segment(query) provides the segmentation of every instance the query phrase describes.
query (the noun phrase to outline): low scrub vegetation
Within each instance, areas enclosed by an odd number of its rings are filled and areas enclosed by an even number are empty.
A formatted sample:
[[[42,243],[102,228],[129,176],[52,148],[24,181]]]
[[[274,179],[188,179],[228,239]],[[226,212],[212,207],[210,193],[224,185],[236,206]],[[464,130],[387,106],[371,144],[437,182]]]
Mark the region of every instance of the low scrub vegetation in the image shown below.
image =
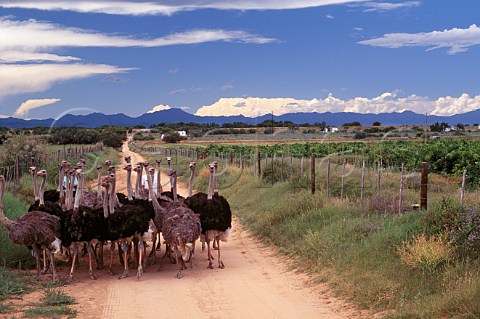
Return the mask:
[[[467,318],[480,316],[480,267],[473,251],[478,251],[477,247],[480,243],[477,236],[477,210],[470,207],[463,207],[449,199],[440,199],[427,211],[398,211],[398,198],[387,195],[384,201],[379,201],[379,195],[375,195],[359,204],[358,199],[352,200],[329,197],[322,191],[312,195],[307,189],[294,188],[291,179],[275,183],[261,179],[248,172],[243,171],[233,184],[221,189],[221,193],[228,198],[235,212],[244,224],[267,243],[275,245],[281,252],[293,258],[294,266],[311,274],[320,282],[329,282],[337,291],[358,307],[389,318]],[[228,171],[222,177],[225,184],[239,171]],[[199,181],[200,185],[205,185],[206,181]]]

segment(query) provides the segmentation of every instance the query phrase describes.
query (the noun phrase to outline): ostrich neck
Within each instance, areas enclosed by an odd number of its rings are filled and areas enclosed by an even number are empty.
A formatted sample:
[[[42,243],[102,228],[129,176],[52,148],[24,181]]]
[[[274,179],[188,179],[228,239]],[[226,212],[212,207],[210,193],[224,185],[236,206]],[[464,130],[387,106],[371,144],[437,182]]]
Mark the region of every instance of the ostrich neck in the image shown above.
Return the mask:
[[[163,213],[164,211],[164,210],[159,203],[153,191],[153,186],[152,175],[148,173],[147,174],[147,181],[149,188],[150,200],[151,198],[153,208],[156,214],[159,213]]]
[[[102,170],[98,170],[97,185],[97,197],[100,198],[102,197],[102,189],[101,180]]]
[[[127,196],[129,201],[133,200],[133,193],[131,179],[131,170],[127,170]]]
[[[37,179],[35,173],[32,173],[33,185],[34,189],[34,193],[35,201],[39,200],[39,192],[37,183]]]
[[[109,214],[108,200],[109,196],[108,191],[109,193],[108,187],[104,187],[106,188],[103,191],[103,202],[102,200],[103,208],[104,218],[107,218]]]
[[[160,164],[158,164],[157,179],[157,193],[159,197],[161,193],[162,192],[161,177],[161,171]]]
[[[64,174],[64,170],[62,166],[60,166],[59,173],[59,183],[58,190],[60,193],[61,198],[63,198],[63,186]]]
[[[75,196],[74,205],[74,210],[78,210],[79,206],[80,206],[81,194],[83,191],[82,186],[81,177],[79,177],[79,182],[78,180],[77,188]]]
[[[173,188],[172,186],[173,198],[174,202],[178,202],[177,191],[177,176],[175,175],[171,177],[173,180]]]
[[[213,194],[217,195],[218,193],[217,183],[216,174],[217,168],[214,168],[213,181]]]
[[[170,187],[173,194],[173,186],[174,188],[173,182],[173,178],[171,175],[169,179],[170,185]],[[168,163],[168,174],[170,174],[172,170],[171,169],[171,165],[172,164]]]
[[[135,189],[135,197],[138,199],[140,199],[139,188],[140,190],[141,178],[142,176],[141,171],[137,171],[137,175]]]
[[[209,177],[209,181],[208,188],[207,197],[209,200],[212,199],[212,188],[213,172],[211,172]]]
[[[110,181],[110,188],[109,205],[109,212],[110,214],[114,214],[114,198],[116,194],[115,191],[115,179],[114,179]]]
[[[44,195],[46,179],[46,175],[42,176],[42,181],[39,193],[38,192],[39,200],[39,204],[43,206],[44,204]]]
[[[188,197],[191,197],[192,195],[193,184],[195,172],[195,169],[192,169],[190,175],[188,189]]]
[[[0,183],[0,221],[2,224],[9,232],[11,228],[13,223],[13,222],[5,216],[4,211],[4,199],[5,185],[5,181],[3,178]]]

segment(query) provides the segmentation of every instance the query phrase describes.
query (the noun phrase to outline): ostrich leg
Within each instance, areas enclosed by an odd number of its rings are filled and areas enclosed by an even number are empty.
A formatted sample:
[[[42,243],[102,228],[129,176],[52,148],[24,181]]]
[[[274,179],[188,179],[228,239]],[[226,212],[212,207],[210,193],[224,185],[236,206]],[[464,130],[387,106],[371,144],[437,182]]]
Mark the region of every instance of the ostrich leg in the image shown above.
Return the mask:
[[[59,279],[57,274],[55,262],[53,253],[50,250],[46,249],[48,254],[50,258],[50,264],[52,272],[52,279],[53,283],[58,283]]]
[[[36,262],[36,280],[38,281],[40,278],[40,252],[38,247],[36,244],[32,246],[32,254],[34,255]]]
[[[72,243],[73,249],[73,255],[71,268],[69,276],[69,281],[72,281],[74,276],[74,272],[75,264],[77,258],[78,252],[78,247],[76,243]]]
[[[94,272],[93,269],[93,264],[92,257],[93,251],[91,242],[88,242],[87,245],[87,251],[89,259],[89,274],[91,279],[94,280],[98,278]]]
[[[211,254],[210,241],[209,239],[206,239],[207,247],[207,254],[209,263],[208,267],[209,269],[213,269],[213,265],[212,261],[213,259]]]
[[[110,250],[110,258],[108,272],[110,275],[114,275],[112,268],[113,262],[113,256],[115,248],[115,241],[111,241]]]
[[[43,269],[41,273],[42,275],[47,273],[46,272],[48,271],[48,267],[47,254],[46,249],[41,250],[43,251]]]
[[[141,280],[140,279],[143,274],[143,257],[145,250],[145,246],[143,240],[140,239],[138,243],[138,254],[139,256],[138,261],[137,280]]]
[[[177,247],[175,245],[175,255],[176,263],[178,266],[178,271],[176,275],[177,280],[182,278],[183,263],[183,259],[179,258],[179,251]],[[178,261],[181,260],[181,262]]]
[[[122,242],[123,254],[124,266],[124,270],[123,274],[117,279],[122,279],[128,277],[129,273],[128,262],[127,258],[128,248],[128,244],[126,240],[123,240]]]
[[[219,236],[216,236],[214,240],[214,243],[216,240],[217,244],[218,258],[218,264],[220,269],[224,269],[225,267],[223,261],[221,260],[220,245],[220,241]]]

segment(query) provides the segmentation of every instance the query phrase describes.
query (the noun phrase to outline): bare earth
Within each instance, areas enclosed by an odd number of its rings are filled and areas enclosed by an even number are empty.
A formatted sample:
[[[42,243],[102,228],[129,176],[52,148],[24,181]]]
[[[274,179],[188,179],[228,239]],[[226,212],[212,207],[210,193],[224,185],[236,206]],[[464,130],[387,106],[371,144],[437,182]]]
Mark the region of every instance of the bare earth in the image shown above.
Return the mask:
[[[76,270],[75,283],[61,287],[64,292],[74,297],[78,303],[72,307],[78,311],[77,318],[107,319],[128,318],[231,318],[360,318],[360,313],[343,301],[334,297],[326,285],[313,285],[308,276],[295,273],[287,269],[288,261],[276,254],[274,249],[265,246],[253,237],[234,219],[230,241],[221,246],[225,269],[207,269],[206,253],[201,252],[199,243],[192,269],[184,270],[182,279],[175,278],[176,266],[168,263],[163,271],[157,272],[158,263],[148,267],[140,281],[135,278],[136,269],[130,269],[131,277],[121,280],[111,276],[104,270],[97,271],[98,279],[94,281],[88,277],[86,268],[87,264],[85,257],[81,259],[80,267]],[[122,156],[131,155],[133,164],[143,160],[140,155],[129,151],[125,144]],[[60,278],[68,278],[68,267],[60,267]],[[117,181],[125,181],[124,169],[119,169]],[[186,195],[186,185],[179,185],[179,194]],[[118,260],[114,265],[117,276],[121,271],[121,266]],[[163,247],[156,255],[161,256],[164,251]],[[118,185],[121,191],[125,185]]]

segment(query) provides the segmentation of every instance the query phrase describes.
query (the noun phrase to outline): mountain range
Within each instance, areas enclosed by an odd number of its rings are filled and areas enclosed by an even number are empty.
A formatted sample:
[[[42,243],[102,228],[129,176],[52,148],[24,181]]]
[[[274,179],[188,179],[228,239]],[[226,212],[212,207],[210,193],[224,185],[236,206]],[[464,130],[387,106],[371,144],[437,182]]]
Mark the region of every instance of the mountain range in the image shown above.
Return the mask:
[[[182,122],[187,123],[191,122],[200,123],[216,123],[220,125],[226,123],[241,122],[249,124],[257,124],[272,118],[270,114],[253,118],[242,116],[197,116],[186,112],[180,109],[169,109],[141,115],[137,117],[131,117],[121,113],[108,115],[101,113],[93,113],[86,115],[76,115],[68,114],[58,119],[34,119],[28,120],[10,117],[6,118],[0,118],[0,127],[17,128],[30,128],[38,126],[72,126],[93,128],[106,125],[117,126],[130,126],[143,125],[147,127],[161,123],[177,123]],[[410,111],[375,114],[350,113],[346,112],[334,113],[329,112],[323,113],[290,113],[279,116],[274,116],[274,121],[290,121],[297,124],[307,123],[311,124],[324,122],[332,126],[339,126],[345,123],[359,122],[363,125],[370,125],[374,122],[379,122],[383,125],[397,126],[402,125],[423,125],[438,122],[445,122],[452,126],[459,123],[472,125],[480,122],[480,109],[471,112],[449,116],[439,116],[419,114]]]

